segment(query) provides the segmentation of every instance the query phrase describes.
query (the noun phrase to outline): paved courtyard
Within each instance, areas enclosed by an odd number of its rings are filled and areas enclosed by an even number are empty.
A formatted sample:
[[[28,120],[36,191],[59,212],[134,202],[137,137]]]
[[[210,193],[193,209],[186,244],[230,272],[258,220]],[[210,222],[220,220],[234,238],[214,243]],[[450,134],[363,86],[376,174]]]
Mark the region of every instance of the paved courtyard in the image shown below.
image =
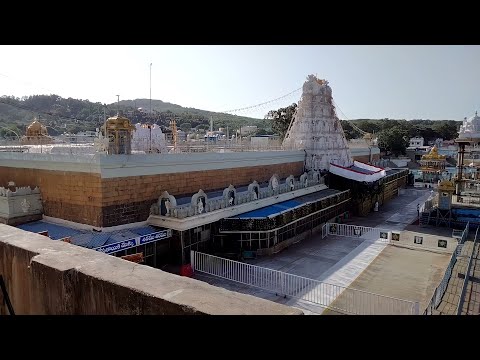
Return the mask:
[[[391,281],[391,277],[382,278],[382,274],[394,274],[395,270],[402,267],[402,259],[405,254],[416,253],[413,257],[407,257],[405,265],[410,261],[425,263],[428,269],[422,269],[419,273],[418,266],[411,268],[411,274],[408,266],[404,266],[404,271],[402,276],[409,280],[393,283],[391,287],[397,286],[408,287],[417,281],[416,277],[423,279],[430,272],[439,272],[442,277],[443,255],[423,251],[409,250],[372,242],[361,238],[354,238],[331,236],[321,239],[321,235],[317,234],[308,239],[292,245],[278,254],[249,261],[252,264],[293,274],[317,280],[327,283],[349,287],[362,274],[359,280],[359,284],[363,281],[368,283],[368,277],[375,273],[371,280],[380,283],[387,283]],[[392,230],[402,230],[417,218],[417,204],[426,200],[431,193],[427,190],[406,189],[403,194],[393,199],[377,212],[371,213],[366,217],[352,217],[348,222],[354,224]],[[321,314],[325,309],[320,306],[301,300],[287,298],[245,285],[199,273],[195,273],[195,278],[231,290],[256,296],[302,309],[307,314]],[[418,284],[417,289],[422,288],[422,298],[416,301],[422,301],[423,297],[428,297],[428,293],[436,287],[436,277],[428,275],[424,281]],[[391,267],[389,262],[381,259],[385,259],[397,252],[399,257]],[[374,262],[387,246],[389,249],[379,261]],[[375,292],[382,294],[383,286],[377,286]],[[431,257],[438,266],[430,268]],[[365,272],[373,262],[375,266]],[[423,253],[428,253],[424,258]]]

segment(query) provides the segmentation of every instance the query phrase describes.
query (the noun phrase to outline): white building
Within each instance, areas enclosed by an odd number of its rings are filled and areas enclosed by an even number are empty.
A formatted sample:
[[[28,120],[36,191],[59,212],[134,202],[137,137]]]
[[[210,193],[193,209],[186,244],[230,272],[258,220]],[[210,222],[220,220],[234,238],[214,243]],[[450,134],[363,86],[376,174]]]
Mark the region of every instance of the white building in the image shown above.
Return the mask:
[[[459,133],[459,138],[462,139],[476,138],[480,138],[480,118],[477,113],[475,111],[475,115],[469,119],[465,118],[460,128]]]
[[[422,137],[412,137],[414,138],[410,138],[409,148],[414,148],[423,147],[424,145],[424,138]]]

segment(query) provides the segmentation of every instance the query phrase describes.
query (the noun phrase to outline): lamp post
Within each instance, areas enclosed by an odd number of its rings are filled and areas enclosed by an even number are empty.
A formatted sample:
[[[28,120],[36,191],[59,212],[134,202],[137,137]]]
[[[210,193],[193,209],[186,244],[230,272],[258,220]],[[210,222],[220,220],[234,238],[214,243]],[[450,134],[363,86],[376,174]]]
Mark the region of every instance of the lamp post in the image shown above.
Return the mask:
[[[152,104],[151,89],[151,75],[152,63],[150,63],[150,116],[152,113]]]

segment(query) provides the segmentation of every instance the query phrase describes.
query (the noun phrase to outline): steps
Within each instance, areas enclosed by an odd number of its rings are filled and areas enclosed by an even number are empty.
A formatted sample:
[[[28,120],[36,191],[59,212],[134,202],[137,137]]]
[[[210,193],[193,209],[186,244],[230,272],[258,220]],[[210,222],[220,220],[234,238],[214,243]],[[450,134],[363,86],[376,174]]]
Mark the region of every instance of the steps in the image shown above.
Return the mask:
[[[430,213],[428,212],[422,212],[420,216],[420,225],[428,225],[430,218]]]

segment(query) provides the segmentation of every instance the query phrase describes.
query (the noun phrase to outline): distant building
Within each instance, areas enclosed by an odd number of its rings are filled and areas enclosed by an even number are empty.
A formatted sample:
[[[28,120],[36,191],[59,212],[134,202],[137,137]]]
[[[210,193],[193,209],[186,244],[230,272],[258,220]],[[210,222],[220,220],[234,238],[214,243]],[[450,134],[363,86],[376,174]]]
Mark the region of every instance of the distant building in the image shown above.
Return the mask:
[[[422,137],[415,137],[411,138],[409,143],[409,147],[420,147],[424,146],[424,138]]]
[[[257,136],[252,136],[250,139],[251,145],[253,148],[260,149],[266,149],[272,147],[279,146],[277,147],[281,146],[281,143],[278,135],[259,135]]]

